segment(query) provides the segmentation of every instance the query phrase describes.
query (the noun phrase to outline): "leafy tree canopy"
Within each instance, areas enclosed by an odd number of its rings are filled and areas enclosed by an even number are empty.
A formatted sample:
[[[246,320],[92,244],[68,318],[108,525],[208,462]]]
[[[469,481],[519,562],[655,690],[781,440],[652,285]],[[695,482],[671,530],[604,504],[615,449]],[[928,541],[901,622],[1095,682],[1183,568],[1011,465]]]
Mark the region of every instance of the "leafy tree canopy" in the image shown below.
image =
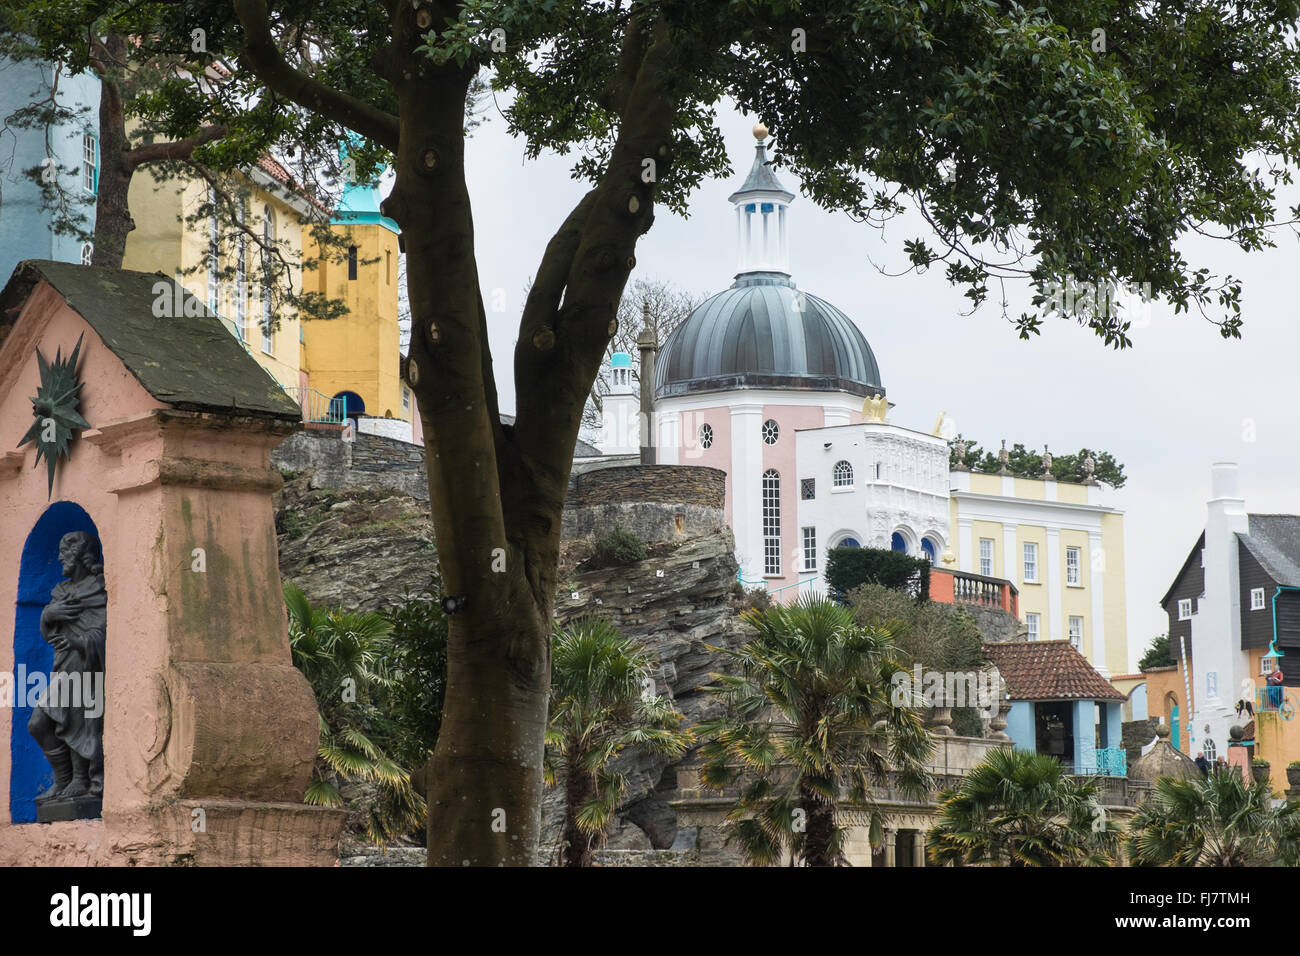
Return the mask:
[[[1153,667],[1169,666],[1177,663],[1172,653],[1169,635],[1165,634],[1153,639],[1150,645],[1139,661],[1138,666],[1140,671]]]
[[[1089,477],[1118,489],[1126,483],[1123,467],[1109,452],[1092,450],[1086,447],[1073,454],[1053,454],[1050,472],[1052,477],[1059,481],[1082,483]],[[957,440],[965,443],[965,454],[960,456],[957,441],[950,447],[950,466],[964,464],[970,471],[993,474],[1000,473],[1002,466],[998,452],[984,450],[976,441],[966,441],[960,435]],[[1043,478],[1043,453],[1036,449],[1028,449],[1020,442],[1008,449],[1007,472],[1015,477]],[[1091,457],[1094,469],[1090,476],[1085,461]]]

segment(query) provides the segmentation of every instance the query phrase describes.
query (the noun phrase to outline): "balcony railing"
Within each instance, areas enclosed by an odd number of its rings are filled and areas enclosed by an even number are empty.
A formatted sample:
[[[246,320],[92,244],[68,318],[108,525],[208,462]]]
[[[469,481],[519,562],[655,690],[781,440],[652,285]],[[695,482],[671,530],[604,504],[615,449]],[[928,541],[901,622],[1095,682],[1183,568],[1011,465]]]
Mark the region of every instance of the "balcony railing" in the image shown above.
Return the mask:
[[[1095,753],[1095,766],[1082,766],[1074,772],[1083,775],[1095,775],[1107,777],[1127,777],[1127,751],[1122,748],[1096,748]]]
[[[949,569],[932,568],[930,594],[932,600],[949,601],[1001,609],[1018,616],[1018,590],[1009,580]],[[945,575],[950,576],[952,585],[952,595],[949,599],[944,591],[935,586],[937,579]]]
[[[345,401],[343,397],[330,398],[315,388],[296,386],[285,386],[284,390],[302,409],[304,422],[318,424],[342,424],[345,419]]]
[[[1285,720],[1291,720],[1296,714],[1296,705],[1294,699],[1285,693],[1287,687],[1281,686],[1257,688],[1255,709],[1258,714],[1273,713]]]

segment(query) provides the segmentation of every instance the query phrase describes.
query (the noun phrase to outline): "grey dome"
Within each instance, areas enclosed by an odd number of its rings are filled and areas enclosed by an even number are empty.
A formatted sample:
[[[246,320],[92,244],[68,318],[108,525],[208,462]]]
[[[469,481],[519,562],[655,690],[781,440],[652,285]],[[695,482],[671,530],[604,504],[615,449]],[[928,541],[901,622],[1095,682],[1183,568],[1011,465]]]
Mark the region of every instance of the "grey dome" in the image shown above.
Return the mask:
[[[655,375],[656,396],[663,397],[744,387],[842,391],[864,396],[884,393],[876,360],[863,334],[843,312],[816,296],[799,292],[787,276],[777,273],[745,273],[728,289],[705,300],[665,339],[656,362]],[[803,295],[803,311],[796,310],[795,295]]]

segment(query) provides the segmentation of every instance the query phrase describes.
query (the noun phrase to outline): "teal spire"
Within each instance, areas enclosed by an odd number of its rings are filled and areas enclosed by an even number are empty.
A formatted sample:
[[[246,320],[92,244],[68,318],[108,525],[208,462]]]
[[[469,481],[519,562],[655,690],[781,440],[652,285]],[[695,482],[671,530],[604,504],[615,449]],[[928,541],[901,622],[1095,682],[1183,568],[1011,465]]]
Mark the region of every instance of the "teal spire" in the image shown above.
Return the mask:
[[[394,220],[382,215],[380,208],[380,199],[377,177],[375,182],[358,182],[349,178],[331,219],[332,223],[349,225],[378,224],[388,229],[395,234],[400,234],[400,228]],[[345,169],[348,169],[349,142],[342,142],[339,147],[340,160]],[[359,139],[353,133],[349,138],[350,143],[358,143]]]

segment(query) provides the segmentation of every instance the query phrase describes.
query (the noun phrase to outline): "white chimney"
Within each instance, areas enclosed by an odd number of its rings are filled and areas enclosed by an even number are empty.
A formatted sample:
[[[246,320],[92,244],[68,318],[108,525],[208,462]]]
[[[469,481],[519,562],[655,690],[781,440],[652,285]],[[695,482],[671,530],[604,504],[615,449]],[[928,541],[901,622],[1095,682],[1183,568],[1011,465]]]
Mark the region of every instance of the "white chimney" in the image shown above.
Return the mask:
[[[1241,693],[1242,680],[1248,676],[1247,656],[1241,651],[1239,570],[1237,534],[1249,534],[1249,528],[1244,499],[1239,496],[1238,465],[1231,462],[1217,462],[1211,468],[1211,497],[1207,503],[1204,557],[1204,595],[1198,602],[1192,624],[1192,654],[1195,684],[1191,689],[1195,714],[1192,727],[1199,745],[1205,737],[1213,740],[1217,753],[1224,754],[1228,741],[1228,728],[1236,722],[1235,703]]]

